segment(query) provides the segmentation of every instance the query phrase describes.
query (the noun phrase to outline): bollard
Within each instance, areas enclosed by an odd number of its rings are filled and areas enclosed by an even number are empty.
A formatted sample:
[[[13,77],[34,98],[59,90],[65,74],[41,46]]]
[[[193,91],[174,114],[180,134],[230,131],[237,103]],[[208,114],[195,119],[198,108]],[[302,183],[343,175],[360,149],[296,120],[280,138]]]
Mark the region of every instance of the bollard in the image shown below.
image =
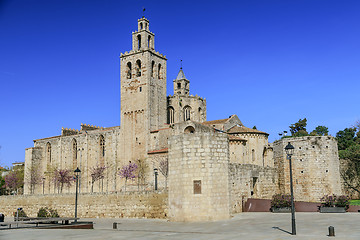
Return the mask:
[[[117,229],[117,223],[115,221],[113,224],[113,229]]]
[[[327,236],[335,236],[335,231],[333,226],[329,226],[328,230],[329,228],[329,235]]]

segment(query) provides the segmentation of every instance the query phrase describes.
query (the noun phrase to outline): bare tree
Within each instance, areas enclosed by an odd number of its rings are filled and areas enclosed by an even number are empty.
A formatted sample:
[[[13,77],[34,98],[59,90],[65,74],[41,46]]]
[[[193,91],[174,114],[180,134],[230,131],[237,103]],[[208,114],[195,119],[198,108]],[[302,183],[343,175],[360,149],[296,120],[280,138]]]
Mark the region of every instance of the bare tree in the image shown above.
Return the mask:
[[[125,190],[126,192],[126,188],[127,180],[129,179],[134,180],[132,179],[136,178],[136,174],[135,173],[138,167],[136,163],[131,163],[131,162],[127,165],[123,166],[119,172],[119,174],[121,178],[125,178]]]
[[[26,182],[29,184],[30,188],[30,193],[33,194],[34,194],[36,185],[43,183],[43,175],[41,174],[39,166],[37,165],[32,164],[30,168],[30,173],[26,178]]]
[[[104,166],[96,166],[91,169],[91,175],[92,181],[91,192],[93,192],[93,188],[94,184],[97,180],[101,180],[104,179],[105,175],[105,171],[106,167]]]
[[[63,187],[65,185],[68,187],[70,187],[74,181],[74,177],[72,171],[71,171],[67,169],[55,169],[53,175],[53,182],[54,182],[58,189],[58,193],[62,193]]]
[[[167,189],[167,185],[168,171],[168,160],[166,159],[167,160],[162,160],[159,165],[159,170],[163,175],[165,178],[165,189]]]

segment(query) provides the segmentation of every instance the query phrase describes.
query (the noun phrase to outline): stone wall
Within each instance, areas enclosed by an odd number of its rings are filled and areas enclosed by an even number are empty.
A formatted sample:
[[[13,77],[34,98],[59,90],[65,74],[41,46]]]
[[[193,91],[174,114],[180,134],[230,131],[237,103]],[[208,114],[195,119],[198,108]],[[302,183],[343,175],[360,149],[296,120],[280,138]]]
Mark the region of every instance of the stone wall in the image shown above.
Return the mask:
[[[231,191],[231,213],[238,213],[243,211],[243,206],[249,197],[250,198],[271,199],[274,194],[279,193],[278,176],[277,172],[275,168],[267,167],[263,167],[250,164],[244,164],[230,163],[229,168],[230,181]]]
[[[229,158],[229,150],[228,139],[226,134],[210,132],[196,132],[196,128],[194,133],[185,133],[173,136],[169,140],[169,176],[168,180],[169,198],[169,219],[172,221],[208,221],[226,219],[230,217],[229,178],[228,174]]]
[[[79,194],[78,201],[78,217],[83,218],[166,218],[168,210],[167,205],[167,192],[129,192],[119,194],[115,193],[111,194]],[[61,217],[74,217],[75,201],[75,194],[54,194],[52,195],[22,195],[0,196],[0,212],[5,214],[6,217],[11,217],[18,207],[22,207],[29,217],[36,217],[38,210],[42,207],[49,207],[57,210]]]
[[[290,193],[289,161],[286,158],[285,147],[289,142],[295,147],[292,161],[294,192],[294,196],[297,201],[318,201],[325,195],[334,194],[338,195],[342,194],[342,189],[340,180],[339,163],[338,150],[337,143],[334,137],[328,136],[307,136],[305,137],[301,137],[287,138],[280,140],[274,142],[274,161],[279,173],[279,185],[281,193]]]

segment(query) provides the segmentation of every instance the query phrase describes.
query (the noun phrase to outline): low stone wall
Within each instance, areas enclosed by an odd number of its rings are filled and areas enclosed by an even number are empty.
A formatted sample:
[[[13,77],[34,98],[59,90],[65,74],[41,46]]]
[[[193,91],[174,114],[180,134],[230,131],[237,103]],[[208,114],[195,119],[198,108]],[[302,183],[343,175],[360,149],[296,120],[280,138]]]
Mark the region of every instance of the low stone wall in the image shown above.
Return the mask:
[[[230,163],[229,168],[230,181],[231,189],[231,213],[238,213],[244,211],[242,208],[248,198],[252,198],[271,199],[274,194],[279,193],[278,182],[278,175],[276,169],[269,167],[265,167],[249,164]]]
[[[167,218],[168,206],[168,196],[167,192],[130,192],[126,193],[90,194],[79,194],[78,199],[78,217],[83,218]],[[49,207],[57,210],[61,217],[74,217],[75,201],[75,194],[55,194],[53,195],[24,195],[0,196],[0,213],[4,213],[6,217],[11,217],[18,207],[22,207],[29,217],[36,217],[38,210],[42,207]]]

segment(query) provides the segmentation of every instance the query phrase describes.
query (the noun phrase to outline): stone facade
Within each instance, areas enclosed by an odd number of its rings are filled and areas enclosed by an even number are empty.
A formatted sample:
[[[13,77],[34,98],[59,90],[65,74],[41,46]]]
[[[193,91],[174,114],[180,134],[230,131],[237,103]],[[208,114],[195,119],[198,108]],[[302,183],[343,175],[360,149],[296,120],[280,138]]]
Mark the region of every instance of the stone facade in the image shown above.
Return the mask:
[[[51,194],[59,194],[58,200],[64,199],[64,204],[71,204],[66,194],[75,193],[75,186],[60,188],[54,184],[52,174],[55,169],[67,169],[72,171],[78,167],[82,171],[79,179],[80,193],[96,206],[107,201],[115,208],[104,207],[87,216],[122,216],[121,211],[116,202],[124,200],[116,192],[125,193],[125,180],[119,177],[119,170],[130,162],[141,166],[141,178],[128,182],[126,190],[132,192],[135,202],[145,196],[139,190],[148,191],[154,189],[154,181],[157,176],[158,189],[169,191],[169,219],[176,221],[193,221],[216,220],[229,218],[231,212],[241,212],[243,203],[248,198],[269,198],[276,193],[285,193],[289,191],[288,167],[283,150],[287,141],[291,141],[297,150],[294,156],[294,186],[297,200],[316,201],[325,194],[341,193],[336,141],[331,137],[311,137],[284,139],[271,144],[268,141],[268,133],[246,127],[235,114],[224,119],[207,121],[206,99],[190,93],[190,83],[181,68],[174,82],[174,95],[166,96],[167,62],[166,56],[155,51],[155,35],[150,31],[148,19],[142,18],[138,20],[138,30],[132,33],[132,49],[120,55],[121,126],[103,127],[81,124],[80,130],[63,128],[59,136],[34,140],[34,147],[25,150],[25,180],[24,193],[34,200],[33,194],[44,195],[44,199]],[[91,174],[94,168],[100,166],[106,167],[104,179],[97,181],[93,184]],[[43,181],[31,186],[27,180],[38,173],[43,177]],[[168,163],[168,170],[159,172],[164,163]],[[145,217],[159,217],[155,214],[145,214]],[[141,213],[125,215],[143,217]],[[129,210],[135,206],[129,202]],[[94,196],[91,192],[101,194]]]
[[[338,195],[342,194],[342,188],[340,179],[339,162],[337,143],[335,138],[330,136],[307,136],[305,137],[287,138],[274,142],[274,157],[275,165],[278,170],[279,178],[279,184],[280,192],[285,193],[290,193],[289,161],[286,158],[285,147],[289,142],[295,147],[292,161],[294,192],[294,196],[297,201],[318,201],[325,195],[334,194]]]
[[[229,153],[228,137],[222,133],[213,133],[210,128],[207,132],[201,132],[187,133],[188,132],[173,136],[169,140],[169,180],[168,184],[169,190],[169,219],[172,221],[208,221],[226,219],[230,217],[230,212],[229,205],[230,199],[228,167],[229,167]],[[190,126],[182,124],[185,129]]]

